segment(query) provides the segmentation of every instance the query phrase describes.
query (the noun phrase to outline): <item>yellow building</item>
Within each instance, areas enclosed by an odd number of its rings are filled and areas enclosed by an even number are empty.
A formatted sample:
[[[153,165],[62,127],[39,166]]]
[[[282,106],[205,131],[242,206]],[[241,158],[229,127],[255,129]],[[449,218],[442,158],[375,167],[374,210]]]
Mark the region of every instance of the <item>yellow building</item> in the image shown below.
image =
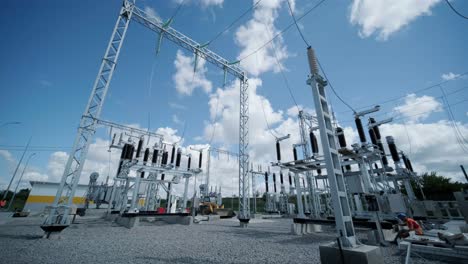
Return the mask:
[[[59,183],[55,182],[30,181],[32,188],[29,195],[24,208],[23,211],[28,211],[39,213],[44,211],[46,207],[52,204],[56,195],[57,190],[59,187]],[[79,184],[76,190],[75,195],[73,199],[73,203],[79,207],[83,205],[85,200],[84,197],[88,189],[88,185]]]

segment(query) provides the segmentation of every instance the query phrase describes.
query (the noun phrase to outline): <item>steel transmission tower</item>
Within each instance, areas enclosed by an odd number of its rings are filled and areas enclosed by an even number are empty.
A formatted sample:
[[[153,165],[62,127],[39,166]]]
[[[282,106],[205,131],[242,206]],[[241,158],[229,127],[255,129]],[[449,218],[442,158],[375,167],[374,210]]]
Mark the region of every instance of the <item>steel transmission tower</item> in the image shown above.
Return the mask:
[[[135,21],[160,35],[160,41],[163,37],[220,68],[226,73],[230,73],[238,79],[240,84],[240,109],[239,142],[239,196],[240,212],[239,219],[241,223],[249,221],[248,178],[248,121],[249,117],[248,96],[248,82],[244,71],[234,63],[230,62],[208,49],[206,45],[199,44],[171,27],[169,22],[164,23],[157,18],[151,16],[135,6],[134,2],[124,0],[110,40],[104,56],[87,105],[81,120],[72,150],[70,154],[55,198],[49,215],[41,227],[48,233],[61,231],[70,224],[69,213],[91,141],[95,133],[97,124],[119,55],[130,21]]]

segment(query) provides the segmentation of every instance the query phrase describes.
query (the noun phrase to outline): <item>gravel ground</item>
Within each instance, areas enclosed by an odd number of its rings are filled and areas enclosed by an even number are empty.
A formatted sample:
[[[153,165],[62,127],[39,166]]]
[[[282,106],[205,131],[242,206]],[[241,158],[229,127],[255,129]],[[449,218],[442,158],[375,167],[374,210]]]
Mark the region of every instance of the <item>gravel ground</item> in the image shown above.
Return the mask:
[[[239,228],[237,220],[231,219],[209,222],[204,222],[190,226],[174,225],[157,225],[144,224],[132,229],[127,229],[99,218],[95,213],[82,218],[77,218],[76,223],[63,231],[61,239],[55,240],[41,239],[43,233],[39,226],[43,218],[35,217],[17,219],[0,225],[0,263],[207,263],[320,263],[318,245],[334,240],[333,232],[298,237],[290,234],[291,219],[253,219],[248,228]],[[404,263],[403,259],[395,246],[382,249],[385,263]],[[446,263],[448,262],[426,261],[417,257],[412,257],[413,263]]]

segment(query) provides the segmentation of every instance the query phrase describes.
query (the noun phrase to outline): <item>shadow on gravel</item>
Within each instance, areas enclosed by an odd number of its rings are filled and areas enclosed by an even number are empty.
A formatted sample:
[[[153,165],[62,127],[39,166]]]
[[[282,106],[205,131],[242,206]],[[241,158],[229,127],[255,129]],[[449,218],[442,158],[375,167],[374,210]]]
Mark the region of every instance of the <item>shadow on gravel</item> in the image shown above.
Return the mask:
[[[309,235],[305,235],[303,236],[299,236],[295,237],[295,238],[278,241],[275,243],[284,244],[292,244],[299,245],[315,243],[320,243],[331,242],[335,240],[335,237],[331,236],[310,235]]]
[[[266,231],[264,230],[256,230],[241,228],[235,230],[217,231],[211,231],[214,232],[231,234],[239,236],[244,236],[250,238],[256,238],[260,239],[265,238],[270,238],[280,236],[284,236],[285,234],[283,233]]]
[[[10,235],[0,234],[0,238],[14,239],[23,240],[33,240],[42,239],[42,235]]]
[[[220,262],[213,261],[206,259],[195,258],[189,257],[176,257],[172,258],[156,257],[145,256],[141,257],[136,257],[137,260],[141,260],[148,261],[152,263],[179,263],[194,264],[192,263],[199,264],[213,264],[218,263]],[[225,262],[223,263],[228,263],[226,262]]]

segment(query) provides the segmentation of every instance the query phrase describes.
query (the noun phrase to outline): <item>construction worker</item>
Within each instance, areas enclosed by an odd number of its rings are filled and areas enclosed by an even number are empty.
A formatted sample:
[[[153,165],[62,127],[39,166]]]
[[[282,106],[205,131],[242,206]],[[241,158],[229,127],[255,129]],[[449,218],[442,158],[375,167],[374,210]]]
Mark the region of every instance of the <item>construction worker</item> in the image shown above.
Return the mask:
[[[408,217],[403,213],[399,213],[397,216],[403,223],[398,225],[403,226],[407,225],[408,229],[403,229],[399,230],[393,242],[395,244],[397,244],[397,239],[400,238],[405,238],[409,236],[409,232],[414,230],[417,235],[423,235],[423,231],[420,225],[413,219]]]

